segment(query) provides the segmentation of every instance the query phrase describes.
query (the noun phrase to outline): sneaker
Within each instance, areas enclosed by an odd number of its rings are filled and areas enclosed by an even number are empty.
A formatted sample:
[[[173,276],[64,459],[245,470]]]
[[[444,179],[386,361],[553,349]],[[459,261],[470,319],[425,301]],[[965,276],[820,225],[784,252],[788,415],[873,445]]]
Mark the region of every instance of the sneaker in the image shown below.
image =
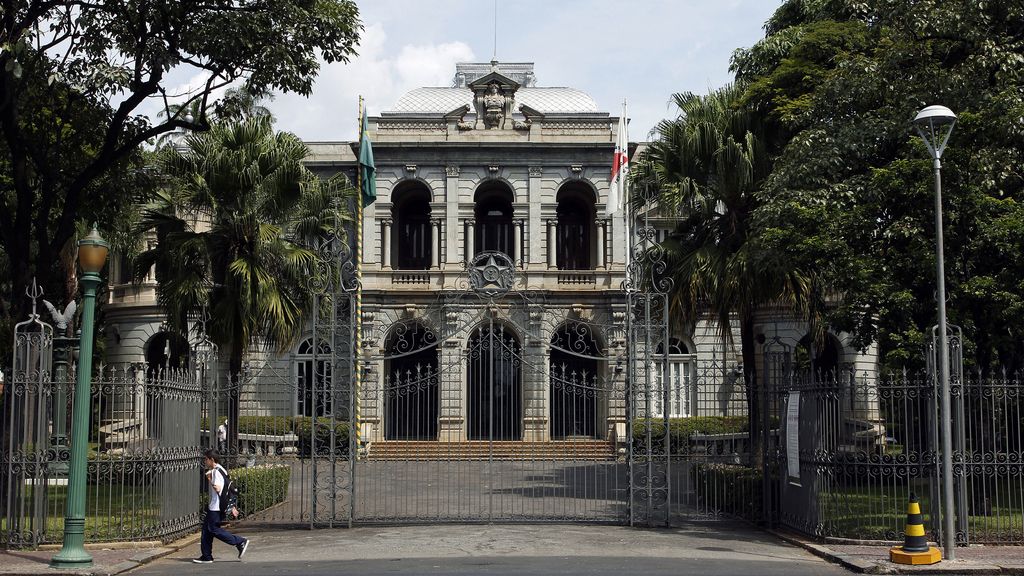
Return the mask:
[[[192,560],[193,563],[202,564],[212,563],[215,561],[212,559],[196,558]]]
[[[235,547],[238,551],[238,557],[240,560],[246,552],[249,545],[249,540],[247,539],[240,544]]]

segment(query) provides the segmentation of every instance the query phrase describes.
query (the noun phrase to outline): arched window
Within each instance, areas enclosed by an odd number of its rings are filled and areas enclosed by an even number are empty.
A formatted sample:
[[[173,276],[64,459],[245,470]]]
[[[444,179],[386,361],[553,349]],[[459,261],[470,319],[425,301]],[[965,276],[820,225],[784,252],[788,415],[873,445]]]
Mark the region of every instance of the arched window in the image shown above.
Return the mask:
[[[595,247],[593,242],[595,221],[595,212],[592,192],[588,189],[579,186],[567,185],[560,190],[557,196],[557,212],[556,265],[559,270],[588,270],[593,269]]]
[[[549,374],[550,420],[550,430],[553,440],[574,437],[598,437],[598,392],[600,388],[599,361],[600,349],[589,326],[577,322],[565,325],[553,334],[551,341]]]
[[[474,244],[476,253],[487,251],[499,251],[515,259],[516,251],[514,246],[512,194],[505,186],[499,184],[484,188],[477,192],[474,215],[476,220]]]
[[[160,372],[172,369],[182,369],[187,367],[189,358],[189,348],[188,343],[182,336],[168,332],[158,332],[149,339],[145,347],[145,356],[148,376],[152,377]]]
[[[503,325],[489,322],[474,330],[469,339],[467,353],[468,415],[467,422],[467,435],[470,440],[522,440],[522,345],[517,335]]]
[[[395,259],[395,268],[405,270],[425,270],[430,268],[432,255],[434,249],[430,217],[431,211],[429,190],[418,184],[397,192],[394,196],[393,216],[394,222],[393,238]]]
[[[148,382],[159,381],[168,370],[182,370],[188,367],[190,348],[185,338],[180,335],[169,332],[163,331],[155,334],[148,340],[145,346],[146,374]],[[145,394],[145,407],[147,431],[150,435],[154,436],[159,433],[158,427],[160,422],[158,418],[160,400],[154,394]]]
[[[820,342],[814,342],[810,334],[805,335],[799,342],[794,352],[795,369],[799,372],[805,374],[810,371],[814,378],[832,380],[837,378],[840,365],[840,346],[835,336],[828,332]]]
[[[666,360],[664,341],[657,345],[655,357],[654,376],[651,393],[651,402],[653,415],[664,416],[666,404],[669,417],[687,417],[695,415],[696,391],[694,383],[695,367],[695,357],[679,338],[670,338],[668,342],[667,358],[668,398],[666,399],[665,373],[660,362]]]
[[[439,405],[438,343],[434,333],[418,323],[400,323],[393,327],[386,340],[385,349],[384,399],[385,403],[385,440],[436,440],[438,433]]]
[[[327,342],[319,339],[314,355],[313,338],[307,338],[298,347],[296,358],[296,414],[300,416],[326,416],[331,414],[333,403],[333,384],[331,370],[331,348]]]

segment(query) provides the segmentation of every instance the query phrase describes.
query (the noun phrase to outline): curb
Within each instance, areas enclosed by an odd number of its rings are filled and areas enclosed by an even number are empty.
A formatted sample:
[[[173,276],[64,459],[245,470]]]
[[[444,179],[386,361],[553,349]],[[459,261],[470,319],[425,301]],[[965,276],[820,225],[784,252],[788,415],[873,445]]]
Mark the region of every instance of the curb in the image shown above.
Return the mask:
[[[200,538],[200,534],[196,533],[159,547],[142,551],[130,557],[126,560],[110,566],[94,566],[88,569],[66,570],[50,569],[44,573],[48,576],[113,576],[127,572],[154,560],[178,551],[187,546],[194,544]],[[36,571],[30,572],[0,572],[4,576],[39,576],[40,572]],[[103,544],[89,546],[93,549],[99,549]],[[121,550],[132,546],[120,546]]]
[[[193,544],[199,540],[201,534],[197,533],[186,536],[159,548],[144,551],[131,557],[127,560],[111,567],[108,572],[104,573],[104,576],[112,576],[126,572],[157,559],[168,555],[178,551],[185,547]]]
[[[893,564],[883,558],[876,561],[867,560],[834,551],[826,546],[806,541],[791,534],[774,530],[765,530],[769,533],[790,544],[800,547],[825,560],[857,573],[868,574],[952,574],[987,575],[1024,575],[1024,563],[1004,565],[984,564],[965,564],[958,560],[948,561],[943,565],[909,567]]]
[[[857,573],[870,574],[894,574],[899,572],[887,568],[879,564],[836,552],[825,546],[805,541],[786,533],[773,530],[765,530],[770,534],[792,545],[800,547],[825,560]]]

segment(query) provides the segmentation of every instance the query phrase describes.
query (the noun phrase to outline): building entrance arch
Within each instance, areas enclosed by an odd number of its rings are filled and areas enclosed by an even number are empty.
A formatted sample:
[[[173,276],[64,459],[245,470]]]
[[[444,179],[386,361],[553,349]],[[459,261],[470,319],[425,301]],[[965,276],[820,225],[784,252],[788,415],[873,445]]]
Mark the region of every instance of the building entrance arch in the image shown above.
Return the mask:
[[[472,333],[467,345],[467,436],[469,440],[522,440],[522,348],[519,338],[514,331],[490,318]]]
[[[385,415],[384,424],[386,440],[435,440],[438,434],[439,392],[437,339],[432,332],[419,323],[402,323],[393,328],[386,345],[384,388]]]

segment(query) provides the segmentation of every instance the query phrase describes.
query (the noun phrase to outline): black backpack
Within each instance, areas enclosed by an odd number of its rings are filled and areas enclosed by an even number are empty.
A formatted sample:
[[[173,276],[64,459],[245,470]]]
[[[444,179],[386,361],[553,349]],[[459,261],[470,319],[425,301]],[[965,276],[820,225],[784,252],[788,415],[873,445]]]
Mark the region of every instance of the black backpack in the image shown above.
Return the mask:
[[[221,514],[225,514],[233,508],[238,506],[239,495],[240,491],[235,481],[231,478],[226,469],[222,468],[225,478],[225,482],[219,495],[219,506]]]

